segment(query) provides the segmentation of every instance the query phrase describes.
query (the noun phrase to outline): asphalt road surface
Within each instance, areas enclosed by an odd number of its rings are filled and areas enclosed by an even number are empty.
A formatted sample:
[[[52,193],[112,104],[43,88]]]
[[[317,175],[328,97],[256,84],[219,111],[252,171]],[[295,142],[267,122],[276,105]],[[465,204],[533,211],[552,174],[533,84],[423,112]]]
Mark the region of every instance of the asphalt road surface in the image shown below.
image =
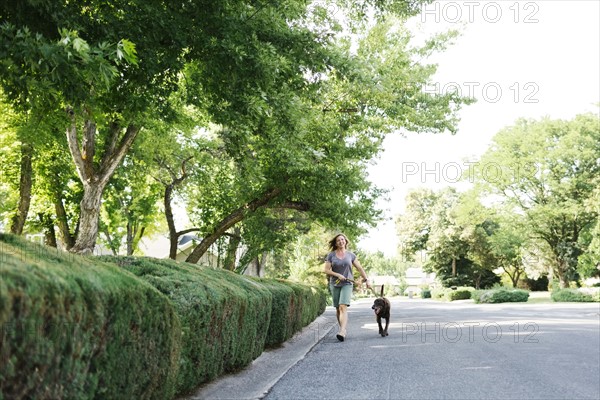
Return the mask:
[[[188,400],[247,399],[479,399],[587,399],[600,400],[600,303],[556,303],[546,304],[512,303],[476,305],[471,300],[446,303],[423,299],[392,299],[391,323],[388,337],[380,337],[371,307],[373,299],[354,302],[349,310],[349,324],[346,341],[340,343],[336,338],[335,310],[329,306],[323,315],[279,348],[266,351],[247,368],[235,374],[225,376],[198,389]]]
[[[288,370],[267,393],[266,399],[477,399],[600,399],[600,303],[513,304],[509,303],[477,305],[470,301],[446,303],[417,299],[392,300],[391,324],[388,337],[383,338],[378,335],[376,322],[370,307],[373,302],[366,300],[355,302],[349,309],[349,327],[346,341],[340,343],[335,336],[337,330],[334,326],[305,356]]]

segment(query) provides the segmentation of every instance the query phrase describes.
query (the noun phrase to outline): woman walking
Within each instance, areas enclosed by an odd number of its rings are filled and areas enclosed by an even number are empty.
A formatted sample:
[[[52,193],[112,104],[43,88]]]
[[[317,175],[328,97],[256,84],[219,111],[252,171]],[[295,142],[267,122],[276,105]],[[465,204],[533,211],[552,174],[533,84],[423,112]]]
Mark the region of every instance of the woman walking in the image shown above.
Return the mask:
[[[357,268],[366,284],[367,288],[371,288],[366,274],[355,254],[347,250],[349,242],[346,236],[340,233],[335,236],[329,243],[331,252],[327,256],[324,268],[324,273],[329,276],[329,284],[331,292],[339,326],[339,330],[336,336],[339,341],[344,341],[346,336],[346,330],[348,319],[347,309],[350,305],[354,279],[353,278],[352,266]]]

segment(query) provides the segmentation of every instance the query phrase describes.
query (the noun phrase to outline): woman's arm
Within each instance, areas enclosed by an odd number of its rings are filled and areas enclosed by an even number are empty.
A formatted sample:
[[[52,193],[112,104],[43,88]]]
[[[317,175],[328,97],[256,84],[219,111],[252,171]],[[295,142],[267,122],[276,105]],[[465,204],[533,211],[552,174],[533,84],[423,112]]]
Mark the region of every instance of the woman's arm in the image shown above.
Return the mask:
[[[366,273],[360,263],[358,259],[359,258],[355,258],[353,264],[359,271],[364,282],[366,282],[367,289],[368,288],[372,287],[371,286]]]

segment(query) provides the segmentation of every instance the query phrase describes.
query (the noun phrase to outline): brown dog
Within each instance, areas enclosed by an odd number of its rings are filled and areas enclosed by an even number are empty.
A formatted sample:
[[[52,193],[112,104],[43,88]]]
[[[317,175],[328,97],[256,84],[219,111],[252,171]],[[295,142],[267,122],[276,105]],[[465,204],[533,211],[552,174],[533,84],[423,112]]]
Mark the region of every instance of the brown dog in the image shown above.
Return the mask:
[[[375,300],[372,309],[374,310],[379,329],[379,334],[383,337],[388,336],[388,329],[390,318],[390,308],[391,308],[389,300],[383,297],[384,287],[382,284],[381,291],[381,296]],[[386,319],[385,330],[382,326],[382,319]]]

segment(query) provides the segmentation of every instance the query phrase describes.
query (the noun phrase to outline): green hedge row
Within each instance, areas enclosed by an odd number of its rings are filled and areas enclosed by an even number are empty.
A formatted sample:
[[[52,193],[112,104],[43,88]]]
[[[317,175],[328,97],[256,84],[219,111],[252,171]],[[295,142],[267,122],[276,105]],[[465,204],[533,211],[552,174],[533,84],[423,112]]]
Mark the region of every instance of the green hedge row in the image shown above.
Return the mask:
[[[93,259],[70,255],[27,242],[14,236],[0,235],[0,396],[9,399],[124,399],[128,398],[167,399],[174,396],[181,342],[181,327],[173,304],[156,289],[113,265],[97,265]]]
[[[520,289],[516,289],[498,288],[500,289],[482,290],[477,290],[472,293],[472,298],[475,303],[494,303],[517,302],[527,302],[529,297],[529,292],[525,290]]]
[[[567,288],[563,289],[556,290],[551,293],[551,299],[556,302],[600,302],[600,289],[593,288],[589,288],[587,292],[581,289],[574,289]]]
[[[459,287],[455,289],[449,288],[445,288],[435,289],[430,292],[431,299],[437,300],[450,301],[470,299],[471,297],[471,292],[474,291],[474,288],[466,287]]]
[[[13,236],[0,235],[0,398],[73,399],[169,399],[188,392],[221,374],[242,368],[263,352],[264,346],[274,346],[286,340],[325,310],[326,294],[309,287],[284,281],[256,279],[190,264],[146,258],[109,257],[93,258],[76,256],[33,244]]]

